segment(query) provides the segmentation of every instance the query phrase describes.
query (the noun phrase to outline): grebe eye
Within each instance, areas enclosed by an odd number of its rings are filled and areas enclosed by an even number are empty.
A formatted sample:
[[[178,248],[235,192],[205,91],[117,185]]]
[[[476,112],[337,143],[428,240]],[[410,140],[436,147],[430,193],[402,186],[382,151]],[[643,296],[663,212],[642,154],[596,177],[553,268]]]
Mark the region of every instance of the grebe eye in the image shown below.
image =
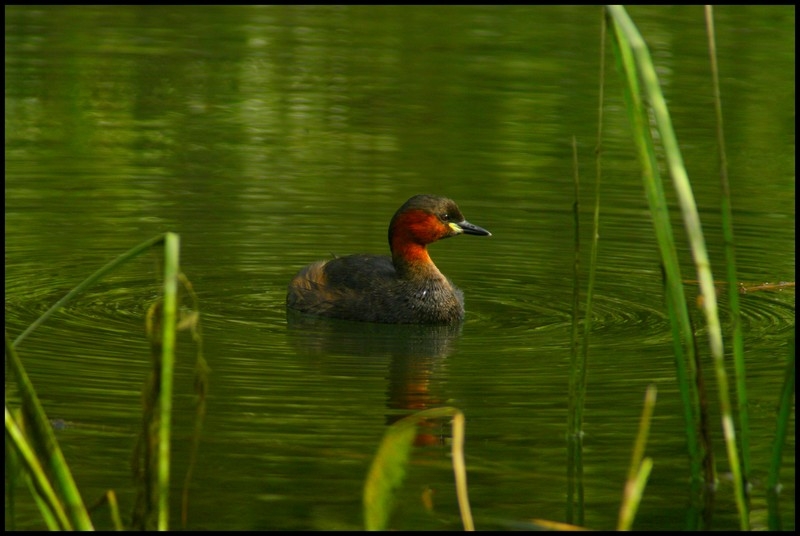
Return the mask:
[[[444,213],[439,217],[445,222],[450,220],[450,216],[448,213]]]

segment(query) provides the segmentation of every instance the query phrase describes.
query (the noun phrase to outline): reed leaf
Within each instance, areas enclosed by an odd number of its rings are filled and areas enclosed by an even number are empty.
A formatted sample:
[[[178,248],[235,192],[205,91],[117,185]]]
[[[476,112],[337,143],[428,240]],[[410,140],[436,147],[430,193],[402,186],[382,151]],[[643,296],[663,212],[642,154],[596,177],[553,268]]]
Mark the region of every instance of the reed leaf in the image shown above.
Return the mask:
[[[785,371],[783,386],[781,390],[776,421],[776,431],[767,479],[768,530],[782,530],[778,500],[780,488],[779,475],[782,462],[782,455],[790,423],[791,414],[794,407],[794,399],[796,375],[796,368],[795,341],[793,334]]]
[[[653,412],[656,400],[657,389],[655,385],[650,385],[646,392],[640,423],[632,454],[629,470],[618,521],[617,530],[630,530],[643,494],[644,488],[652,468],[653,463],[651,458],[643,458],[646,446]]]
[[[416,432],[416,421],[399,421],[388,428],[374,458],[365,483],[363,499],[364,507],[364,520],[366,530],[387,530],[392,507],[395,490],[400,487],[405,477],[407,464]]]
[[[140,484],[133,515],[133,527],[143,530],[155,528],[166,531],[169,527],[169,499],[171,419],[175,342],[177,326],[177,314],[179,271],[179,236],[173,233],[165,233],[164,238],[164,272],[163,299],[151,306],[146,317],[146,331],[150,340],[152,368],[144,389],[142,429],[133,453],[132,464],[134,475]]]
[[[365,482],[363,495],[364,521],[366,530],[386,530],[393,505],[394,492],[402,484],[419,422],[427,420],[452,416],[452,434],[451,455],[455,478],[457,496],[462,520],[465,530],[474,530],[467,491],[466,471],[463,452],[464,434],[464,415],[459,409],[450,407],[442,407],[422,411],[408,416],[388,427],[372,463]]]
[[[198,396],[198,408],[189,467],[184,485],[182,518],[185,526],[189,483],[203,419],[208,380],[208,368],[202,355],[198,316],[195,312],[178,324],[177,315],[179,281],[188,289],[197,306],[197,301],[189,282],[179,271],[180,240],[177,234],[165,233],[143,242],[104,266],[78,285],[34,322],[12,344],[6,333],[6,354],[19,387],[24,427],[20,426],[6,409],[6,436],[27,469],[34,497],[48,526],[55,529],[92,529],[85,506],[78,493],[45,414],[14,348],[39,326],[68,303],[113,270],[151,248],[164,243],[165,274],[163,299],[150,309],[147,319],[154,367],[145,390],[143,433],[134,451],[134,459],[144,457],[143,472],[134,461],[134,474],[147,483],[144,492],[138,495],[133,523],[140,528],[148,528],[149,512],[154,511],[156,520],[155,527],[161,530],[169,529],[169,515],[170,443],[174,361],[176,330],[189,326],[200,349],[196,363],[195,386]],[[111,490],[105,499],[109,504],[114,525],[121,528],[116,496]],[[53,474],[51,483],[47,473]]]
[[[687,174],[665,101],[648,48],[626,11],[620,6],[609,6],[607,10],[613,22],[615,39],[620,49],[627,51],[622,54],[628,86],[632,91],[631,102],[637,102],[631,114],[635,116],[636,138],[640,146],[653,146],[652,135],[646,128],[646,109],[630,80],[641,79],[643,92],[647,98],[664,151],[665,159],[679,203],[700,286],[701,300],[709,337],[709,342],[718,388],[718,395],[723,431],[730,468],[733,474],[735,496],[741,529],[746,530],[749,526],[748,514],[729,393],[727,374],[724,367],[724,353],[713,278],[698,213]],[[655,178],[656,161],[652,149],[646,149],[647,156],[642,161],[647,171],[644,183],[655,182],[648,190],[659,195],[655,203],[659,210],[666,205],[660,181]],[[683,295],[680,278],[675,279],[678,264],[676,258],[664,263],[673,303]],[[687,337],[691,331],[683,330],[682,334]],[[663,233],[656,232],[661,241]],[[669,225],[668,216],[664,222]],[[673,243],[669,249],[675,250]]]
[[[13,341],[13,346],[16,347],[36,329],[54,314],[71,301],[100,280],[112,271],[147,251],[152,247],[164,241],[166,234],[160,234],[142,243],[121,255],[115,259],[99,269],[73,289],[69,293],[59,300],[37,319]]]
[[[621,19],[632,26],[623,8],[608,7],[607,11],[610,22],[612,47],[620,70],[624,77],[623,93],[634,133],[634,139],[642,168],[643,181],[660,253],[664,272],[666,304],[672,332],[678,387],[682,403],[690,465],[690,509],[699,512],[702,508],[703,479],[702,468],[705,452],[699,438],[699,399],[696,389],[696,378],[694,350],[695,343],[682,283],[681,273],[653,143],[649,130],[648,116],[642,98],[632,45],[628,37],[628,33],[641,40],[635,31],[623,33],[616,19]],[[698,528],[695,520],[689,522],[689,528]],[[618,17],[613,16],[621,11]]]
[[[33,495],[49,527],[64,530],[91,530],[93,527],[87,511],[42,405],[15,349],[6,334],[5,342],[7,362],[17,383],[21,404],[21,410],[23,426],[19,426],[6,407],[5,426],[7,444],[13,447],[25,469],[34,489]]]
[[[600,76],[598,107],[598,121],[597,144],[595,152],[596,169],[595,184],[595,198],[593,215],[592,238],[585,308],[583,318],[583,329],[580,360],[577,354],[577,303],[573,306],[574,316],[569,388],[569,403],[567,433],[567,507],[566,522],[584,524],[584,491],[582,454],[583,422],[583,414],[587,385],[588,355],[592,326],[593,294],[596,276],[599,235],[600,189],[602,170],[601,147],[603,128],[603,114],[605,71],[605,54],[606,20],[601,16],[600,51]],[[579,179],[576,141],[573,136],[573,162],[576,188],[575,215],[575,284],[574,301],[578,300],[579,277],[578,262],[580,250],[578,236],[579,231],[578,190]]]
[[[169,505],[170,449],[173,379],[177,317],[179,261],[180,257],[180,241],[178,235],[173,233],[165,233],[165,251],[164,284],[163,288],[162,351],[160,363],[161,369],[161,382],[158,406],[160,410],[159,422],[158,479],[158,493],[159,501],[158,530],[165,530],[169,529]]]
[[[705,5],[705,14],[709,45],[710,66],[712,75],[713,97],[717,127],[717,140],[719,155],[721,194],[721,218],[723,234],[728,295],[731,321],[733,361],[736,381],[737,403],[737,412],[739,419],[743,475],[745,479],[749,479],[750,471],[749,407],[747,394],[743,334],[739,300],[739,289],[734,242],[732,209],[724,133],[722,108],[713,13],[713,6]]]

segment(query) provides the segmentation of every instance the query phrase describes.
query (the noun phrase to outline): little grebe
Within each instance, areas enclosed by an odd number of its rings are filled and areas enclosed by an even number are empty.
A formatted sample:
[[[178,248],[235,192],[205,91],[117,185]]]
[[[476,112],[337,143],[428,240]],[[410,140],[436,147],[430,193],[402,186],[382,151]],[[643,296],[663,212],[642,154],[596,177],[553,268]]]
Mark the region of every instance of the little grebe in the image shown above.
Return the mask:
[[[447,198],[428,195],[418,195],[411,198],[399,208],[390,222],[388,236],[392,256],[357,254],[313,263],[300,270],[290,283],[286,300],[287,307],[306,313],[351,320],[387,323],[420,324],[443,324],[459,322],[464,318],[463,293],[440,272],[430,258],[426,246],[438,240],[464,233],[481,236],[491,236],[490,232],[466,221],[455,202]]]

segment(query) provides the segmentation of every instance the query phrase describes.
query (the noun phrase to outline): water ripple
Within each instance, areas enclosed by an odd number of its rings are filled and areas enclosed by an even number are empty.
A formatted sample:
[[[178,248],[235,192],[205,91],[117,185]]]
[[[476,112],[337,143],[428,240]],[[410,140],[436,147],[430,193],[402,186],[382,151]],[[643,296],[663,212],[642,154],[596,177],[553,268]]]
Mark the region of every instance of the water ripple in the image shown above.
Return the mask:
[[[557,296],[534,299],[523,285],[514,290],[480,290],[469,295],[467,321],[481,324],[482,329],[492,333],[493,338],[501,337],[513,339],[535,332],[546,331],[560,331],[570,335],[572,327],[571,296],[566,291]],[[592,332],[651,343],[669,341],[671,337],[669,321],[661,295],[640,293],[631,299],[615,293],[602,293],[594,296],[592,308]],[[747,336],[766,337],[784,337],[794,325],[795,316],[794,293],[793,289],[783,292],[759,292],[740,296],[743,329]],[[730,332],[731,324],[728,316],[727,299],[723,296],[718,307],[723,333]],[[689,297],[690,314],[697,329],[703,331],[705,323],[702,312],[695,306],[695,300]],[[585,296],[581,305],[581,315],[584,314]]]
[[[112,332],[129,336],[137,324],[143,328],[145,316],[150,305],[158,299],[160,288],[151,278],[143,279],[116,277],[112,280],[104,281],[89,289],[83,294],[64,306],[45,324],[48,328],[63,332],[93,330],[100,332]],[[50,280],[43,280],[38,283],[30,279],[25,281],[24,287],[7,282],[6,309],[6,320],[13,333],[20,332],[38,318],[67,293],[63,289],[69,287]]]

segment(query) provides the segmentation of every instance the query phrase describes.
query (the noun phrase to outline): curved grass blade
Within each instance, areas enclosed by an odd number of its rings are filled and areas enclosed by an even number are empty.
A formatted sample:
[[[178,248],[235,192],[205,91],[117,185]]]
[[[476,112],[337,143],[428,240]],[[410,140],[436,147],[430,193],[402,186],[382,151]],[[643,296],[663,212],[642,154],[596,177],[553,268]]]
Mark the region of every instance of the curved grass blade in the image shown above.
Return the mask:
[[[6,437],[14,439],[11,442],[26,465],[33,483],[38,492],[34,494],[40,509],[52,512],[50,523],[57,523],[61,529],[89,530],[93,528],[87,511],[62,452],[58,444],[50,424],[20,359],[6,333],[5,341],[7,361],[17,382],[21,404],[21,410],[26,433],[22,434],[11,415],[6,409]]]
[[[722,338],[712,274],[699,217],[690,184],[668,111],[647,46],[624,8],[620,6],[609,6],[607,10],[613,22],[615,41],[620,51],[630,92],[629,100],[638,102],[631,110],[633,122],[638,131],[636,137],[640,148],[645,147],[642,162],[647,171],[646,178],[657,177],[655,156],[651,148],[653,143],[650,131],[646,128],[648,116],[639,96],[638,79],[642,80],[642,91],[647,97],[664,151],[666,162],[679,202],[699,281],[710,346],[718,388],[718,396],[723,430],[730,468],[734,477],[734,489],[741,530],[749,529],[748,514],[729,393],[727,375],[725,371]],[[683,296],[681,280],[675,278],[677,265],[665,262],[665,269],[674,307],[678,296]],[[658,198],[655,202],[659,205],[665,205],[660,181],[656,179],[655,188]],[[691,337],[691,330],[683,330],[684,337]]]
[[[161,234],[142,243],[121,255],[95,272],[52,306],[15,339],[13,343],[14,347],[18,346],[22,341],[50,317],[77,296],[100,280],[106,275],[123,264],[138,256],[152,247],[164,241],[166,234]]]
[[[13,463],[21,465],[25,472],[25,477],[46,524],[50,530],[70,530],[72,526],[35,453],[33,448],[29,444],[24,433],[15,421],[6,406],[5,411],[5,433],[7,446],[12,447],[7,456],[13,455]]]
[[[450,407],[442,407],[422,411],[406,417],[391,425],[385,433],[369,471],[365,482],[363,499],[365,529],[370,530],[386,530],[391,512],[395,490],[402,484],[405,474],[418,423],[428,419],[452,417],[452,460],[456,483],[456,488],[460,511],[465,530],[474,530],[469,504],[466,485],[466,472],[463,454],[464,430],[464,415],[459,409]]]
[[[624,79],[624,95],[634,134],[634,139],[642,168],[643,181],[661,257],[664,274],[666,304],[672,332],[678,387],[682,403],[690,466],[690,510],[699,512],[702,508],[704,490],[702,469],[705,452],[698,433],[700,426],[699,397],[696,389],[695,350],[695,341],[686,302],[673,234],[652,140],[650,136],[647,112],[642,101],[641,92],[631,43],[612,17],[614,10],[609,6],[608,13],[610,22],[612,47]],[[698,521],[696,516],[692,516],[687,528],[698,529]]]
[[[365,483],[363,499],[364,507],[364,520],[366,530],[386,530],[391,512],[395,490],[401,485],[406,473],[406,468],[416,431],[416,421],[399,421],[387,429],[373,461]]]
[[[622,503],[621,504],[617,530],[630,530],[643,494],[644,488],[652,468],[653,463],[651,458],[644,458],[644,454],[656,399],[657,390],[655,385],[650,385],[647,389],[638,432],[633,451]]]

